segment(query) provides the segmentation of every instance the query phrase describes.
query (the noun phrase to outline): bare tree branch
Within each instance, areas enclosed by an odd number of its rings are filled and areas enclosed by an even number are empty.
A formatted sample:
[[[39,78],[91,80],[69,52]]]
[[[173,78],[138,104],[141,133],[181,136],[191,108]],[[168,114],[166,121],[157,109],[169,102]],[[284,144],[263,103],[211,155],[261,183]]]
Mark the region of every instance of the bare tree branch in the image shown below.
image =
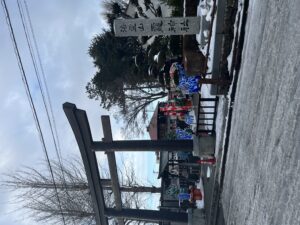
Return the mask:
[[[92,201],[83,165],[78,159],[73,158],[68,161],[64,161],[62,166],[57,161],[51,161],[52,165],[57,189],[61,204],[62,212],[60,212],[60,208],[55,195],[54,185],[50,176],[46,170],[37,169],[30,167],[25,167],[15,173],[11,173],[4,175],[5,179],[0,182],[1,187],[13,191],[15,195],[14,203],[26,209],[28,217],[32,217],[37,221],[41,221],[56,224],[61,224],[61,219],[60,215],[63,214],[67,224],[95,224],[95,215],[93,209]],[[147,195],[139,193],[136,191],[144,192],[149,191],[156,192],[160,189],[152,186],[145,187],[139,182],[133,169],[133,164],[121,160],[121,168],[119,168],[121,186],[121,190],[126,191],[122,193],[122,202],[125,208],[144,208],[146,203]],[[115,207],[113,192],[110,187],[104,187],[103,192],[106,206],[111,208]],[[105,168],[101,168],[102,175],[108,180],[110,176],[109,173]],[[136,224],[131,221],[130,223]],[[128,224],[126,220],[124,221]]]

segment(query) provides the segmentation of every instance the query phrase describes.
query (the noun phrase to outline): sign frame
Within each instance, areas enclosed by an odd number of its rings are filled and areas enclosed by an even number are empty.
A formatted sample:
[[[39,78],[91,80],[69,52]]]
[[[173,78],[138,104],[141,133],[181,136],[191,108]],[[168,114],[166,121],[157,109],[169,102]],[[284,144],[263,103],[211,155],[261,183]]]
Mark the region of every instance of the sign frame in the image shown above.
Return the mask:
[[[198,34],[200,31],[200,27],[201,17],[158,17],[160,18],[146,19],[139,19],[141,18],[133,19],[118,19],[114,20],[114,28],[115,36],[123,37],[128,36],[141,36],[164,35],[173,35]]]

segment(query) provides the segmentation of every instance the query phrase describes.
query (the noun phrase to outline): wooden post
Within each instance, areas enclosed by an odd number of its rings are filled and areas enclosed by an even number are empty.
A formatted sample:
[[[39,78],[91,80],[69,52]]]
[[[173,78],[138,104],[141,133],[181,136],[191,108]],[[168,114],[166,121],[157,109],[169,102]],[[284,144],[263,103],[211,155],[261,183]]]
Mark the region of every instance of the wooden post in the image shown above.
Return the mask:
[[[187,222],[188,218],[186,213],[182,213],[165,211],[130,209],[122,209],[119,185],[114,154],[114,151],[121,146],[121,150],[128,149],[133,149],[137,152],[140,147],[145,150],[151,148],[154,142],[154,150],[163,149],[166,151],[186,150],[191,151],[193,142],[188,142],[182,141],[178,148],[178,142],[163,142],[142,141],[124,142],[112,141],[111,129],[104,129],[104,137],[103,142],[93,142],[88,121],[85,111],[77,109],[75,105],[70,103],[64,103],[63,108],[74,133],[76,140],[78,144],[84,165],[92,198],[97,225],[108,225],[108,221],[107,217],[117,217],[120,224],[124,224],[123,218],[148,221],[162,221]],[[103,180],[101,181],[95,152],[91,150],[96,148],[105,151],[110,150],[107,153],[110,166],[111,180]],[[111,183],[115,195],[120,195],[115,199],[116,203],[116,208],[106,208],[101,183],[109,184]],[[110,122],[109,124],[104,126],[110,128]],[[145,144],[143,146],[137,144]],[[180,148],[185,147],[184,150]],[[118,143],[121,143],[119,147]]]
[[[118,176],[117,169],[115,154],[114,152],[106,152],[109,168],[111,179],[111,186],[113,191],[116,208],[116,210],[122,210],[122,202],[120,188]],[[103,133],[104,137],[102,140],[104,143],[107,142],[112,142],[113,140],[110,123],[109,116],[101,116],[101,121],[103,129]],[[119,225],[125,225],[123,218],[117,218],[118,222]]]
[[[206,84],[221,85],[230,85],[231,81],[230,83],[230,80],[221,79],[205,78],[201,78],[199,81],[200,84]]]
[[[63,108],[66,115],[70,124],[78,144],[81,155],[85,169],[90,190],[95,214],[96,224],[99,225],[108,225],[108,221],[106,217],[102,216],[104,215],[105,204],[102,188],[100,183],[100,179],[97,161],[95,154],[95,152],[91,151],[89,148],[92,142],[92,138],[89,125],[85,111],[77,109],[76,105],[69,103],[64,103]]]
[[[95,151],[115,152],[118,151],[137,151],[139,152],[144,151],[166,151],[170,152],[173,151],[192,152],[193,150],[193,141],[191,140],[125,140],[121,141],[101,142],[94,142],[91,144],[91,148]]]
[[[117,210],[113,208],[106,208],[105,213],[106,216],[119,217],[142,221],[154,221],[161,222],[159,221],[172,222],[187,223],[188,221],[188,215],[187,213],[175,212],[165,210],[157,211],[159,210],[154,210],[134,209],[122,209],[122,211]]]
[[[102,179],[100,180],[102,187],[107,187],[111,186],[111,179]]]

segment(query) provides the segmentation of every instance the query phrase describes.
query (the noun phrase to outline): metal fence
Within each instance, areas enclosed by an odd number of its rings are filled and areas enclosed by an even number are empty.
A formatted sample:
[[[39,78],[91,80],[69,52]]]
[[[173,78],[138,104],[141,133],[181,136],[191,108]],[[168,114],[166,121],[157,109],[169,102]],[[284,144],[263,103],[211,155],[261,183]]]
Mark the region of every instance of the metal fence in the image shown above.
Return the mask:
[[[199,99],[197,117],[196,134],[199,135],[211,135],[215,133],[215,124],[217,112],[216,112],[218,101],[218,97],[212,98],[202,98],[200,97]]]

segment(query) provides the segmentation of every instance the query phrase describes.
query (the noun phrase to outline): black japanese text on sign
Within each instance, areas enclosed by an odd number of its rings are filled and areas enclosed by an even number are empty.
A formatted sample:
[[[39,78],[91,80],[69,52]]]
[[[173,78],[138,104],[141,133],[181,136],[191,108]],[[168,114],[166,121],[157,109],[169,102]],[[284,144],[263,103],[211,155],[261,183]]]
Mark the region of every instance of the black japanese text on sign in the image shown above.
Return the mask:
[[[200,29],[200,17],[175,17],[173,18],[166,18],[144,19],[119,19],[114,21],[114,30],[116,36],[140,36],[161,35],[176,35],[191,34],[195,34],[199,33]]]

